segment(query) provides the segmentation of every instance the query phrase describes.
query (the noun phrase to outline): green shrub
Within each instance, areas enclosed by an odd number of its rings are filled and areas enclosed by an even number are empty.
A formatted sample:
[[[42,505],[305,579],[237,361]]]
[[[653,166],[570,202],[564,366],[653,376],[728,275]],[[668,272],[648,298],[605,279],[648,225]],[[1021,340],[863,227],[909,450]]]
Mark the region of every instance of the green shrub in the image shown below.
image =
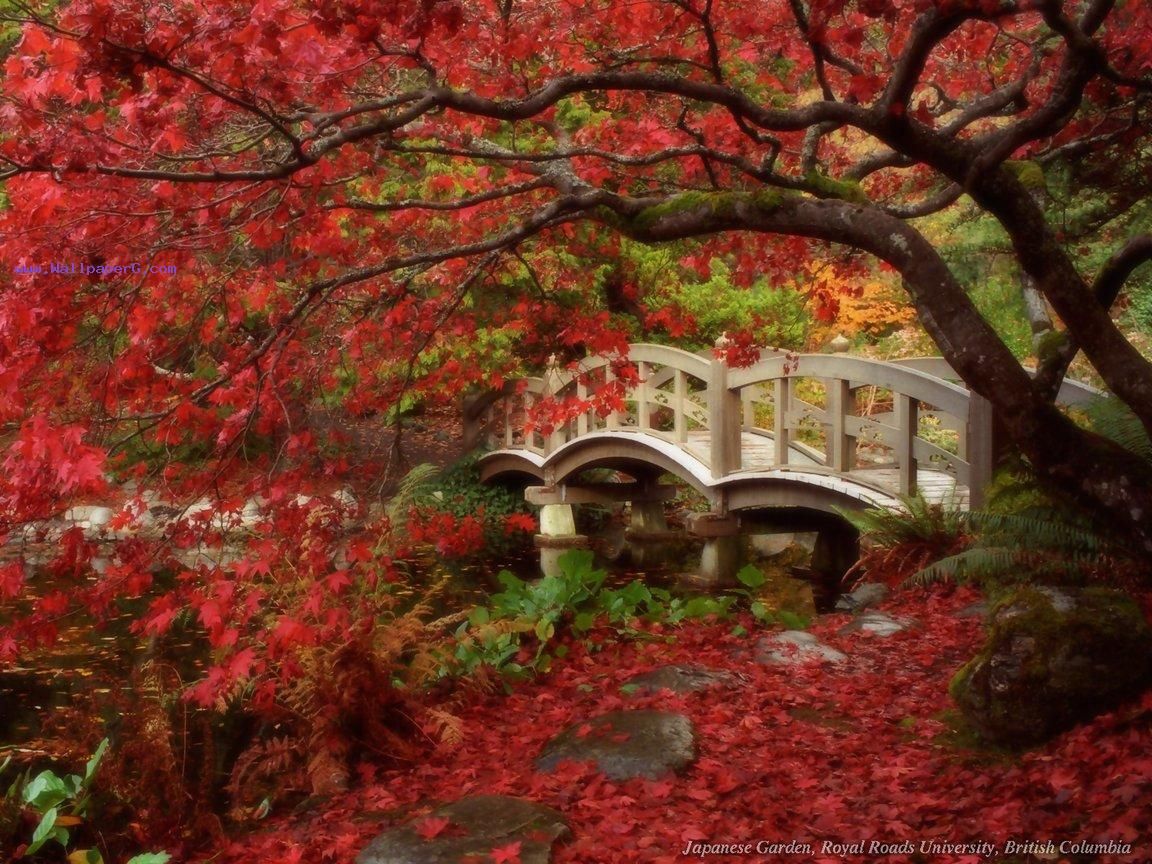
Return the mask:
[[[493,595],[486,606],[477,606],[457,630],[454,656],[444,662],[442,674],[470,674],[485,666],[514,677],[549,668],[552,656],[564,656],[564,646],[557,643],[564,634],[582,635],[599,622],[606,622],[624,633],[630,632],[629,622],[637,618],[674,623],[690,618],[726,614],[735,597],[676,597],[665,589],[649,587],[637,579],[620,588],[606,588],[607,571],[594,568],[592,552],[576,549],[565,553],[558,561],[559,572],[528,583],[505,570],[498,577],[505,590]]]
[[[517,514],[531,514],[532,510],[524,500],[522,490],[496,484],[481,483],[477,462],[480,454],[471,454],[443,469],[427,464],[415,466],[400,484],[388,506],[388,513],[394,524],[403,524],[412,510],[430,513],[445,513],[459,519],[471,516],[482,520],[484,549],[486,554],[504,554],[523,542],[525,534],[509,534],[506,527],[508,517]]]
[[[748,331],[759,345],[799,350],[805,346],[811,322],[804,296],[798,291],[788,287],[774,287],[762,278],[745,290],[734,285],[728,267],[719,259],[712,259],[710,279],[700,282],[670,282],[656,290],[650,300],[673,304],[691,315],[700,327],[694,337],[683,339],[680,344],[688,350],[710,349],[724,331]]]

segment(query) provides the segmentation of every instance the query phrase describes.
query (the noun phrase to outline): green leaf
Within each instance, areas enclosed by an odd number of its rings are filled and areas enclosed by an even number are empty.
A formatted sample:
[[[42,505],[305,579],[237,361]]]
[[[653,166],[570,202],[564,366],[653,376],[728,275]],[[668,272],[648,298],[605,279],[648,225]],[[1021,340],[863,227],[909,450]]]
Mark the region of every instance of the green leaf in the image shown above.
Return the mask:
[[[747,630],[741,625],[735,625],[730,632],[732,636],[738,636],[736,637],[747,635]]]
[[[130,859],[126,864],[167,864],[171,859],[171,854],[164,852],[152,852],[137,855]]]
[[[781,610],[776,613],[777,618],[786,628],[796,630],[802,630],[807,628],[809,622],[807,618],[787,610]]]
[[[84,778],[84,784],[86,785],[90,782],[96,771],[109,745],[109,739],[105,738],[101,742],[93,755],[87,762]]]
[[[36,776],[25,788],[23,794],[25,804],[42,813],[58,805],[72,796],[66,782],[51,771],[47,769]]]
[[[755,589],[764,585],[766,578],[763,572],[753,565],[745,565],[736,575],[737,580],[750,589]]]
[[[595,614],[591,612],[583,612],[576,615],[573,622],[573,629],[578,632],[585,632],[593,627],[595,620]]]
[[[536,623],[534,631],[538,639],[542,642],[546,642],[551,639],[555,632],[555,627],[552,621],[547,619],[542,619]]]
[[[104,864],[104,859],[98,849],[92,848],[75,850],[66,857],[69,864]]]
[[[525,583],[508,570],[501,570],[497,575],[497,579],[508,591],[522,590]]]
[[[763,602],[757,601],[750,604],[750,611],[760,622],[768,622],[772,617],[772,612]]]
[[[684,604],[684,613],[686,617],[698,618],[710,615],[726,615],[733,598],[717,598],[701,596],[692,598]]]
[[[621,692],[629,695],[633,694],[640,690],[640,685],[634,684],[624,684],[619,687]]]
[[[586,577],[592,574],[593,553],[586,549],[571,549],[559,557],[557,563],[562,572],[571,577]]]
[[[34,832],[31,842],[24,854],[31,855],[41,848],[48,840],[53,838],[56,832],[55,827],[58,816],[58,811],[56,807],[50,807],[44,813],[40,822]]]
[[[69,775],[63,779],[63,783],[69,797],[74,798],[78,797],[82,792],[85,782],[82,778],[77,775]]]
[[[488,609],[482,606],[476,606],[469,615],[468,622],[475,626],[480,626],[489,623],[490,617]]]

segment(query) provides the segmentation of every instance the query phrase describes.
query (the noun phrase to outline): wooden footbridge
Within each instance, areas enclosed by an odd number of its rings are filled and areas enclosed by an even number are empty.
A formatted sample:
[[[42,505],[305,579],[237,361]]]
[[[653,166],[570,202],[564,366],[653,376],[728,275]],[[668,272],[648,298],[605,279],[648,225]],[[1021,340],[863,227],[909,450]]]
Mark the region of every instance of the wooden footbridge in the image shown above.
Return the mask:
[[[537,503],[582,502],[604,498],[629,501],[629,491],[651,486],[659,475],[669,472],[707,497],[718,517],[733,511],[788,507],[834,512],[834,508],[901,507],[900,496],[917,492],[929,500],[960,508],[980,505],[997,457],[991,403],[966,388],[943,360],[935,358],[885,362],[841,355],[762,352],[758,363],[731,369],[723,360],[664,346],[630,345],[626,361],[591,357],[572,370],[549,369],[543,377],[519,381],[477,416],[469,433],[474,441],[488,443],[479,465],[485,481],[512,474],[530,477],[544,486],[535,492]],[[581,483],[581,474],[591,468],[610,468],[636,478],[633,484]],[[1061,392],[1061,402],[1080,405],[1100,393],[1078,382],[1067,382]],[[542,418],[559,414],[563,420],[549,423]]]

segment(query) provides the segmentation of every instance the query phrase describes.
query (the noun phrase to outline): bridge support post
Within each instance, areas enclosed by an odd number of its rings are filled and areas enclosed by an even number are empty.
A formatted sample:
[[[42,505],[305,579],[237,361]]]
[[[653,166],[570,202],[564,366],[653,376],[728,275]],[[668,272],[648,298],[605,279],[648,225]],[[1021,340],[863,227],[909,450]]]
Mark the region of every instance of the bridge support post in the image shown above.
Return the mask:
[[[716,587],[734,584],[736,575],[739,569],[743,555],[742,541],[739,536],[707,538],[702,550],[699,576],[702,582],[709,587]]]
[[[705,540],[702,552],[699,573],[700,581],[709,588],[733,584],[743,556],[743,546],[738,518],[730,514],[709,513],[696,515],[689,520],[689,531]]]
[[[966,430],[966,454],[969,465],[969,506],[974,509],[982,507],[985,503],[987,486],[991,483],[998,455],[996,437],[995,421],[991,401],[972,391],[969,397],[969,411]]]
[[[535,539],[535,544],[540,552],[541,573],[545,576],[559,575],[559,559],[567,551],[574,548],[586,548],[589,544],[588,537],[576,533],[573,504],[546,504],[541,507],[539,519],[540,530]]]
[[[848,522],[837,517],[822,520],[818,527],[817,536],[812,555],[810,567],[818,576],[825,590],[833,592],[833,596],[842,589],[843,577],[859,558],[859,532]]]
[[[632,562],[639,566],[652,566],[665,563],[678,544],[683,535],[678,532],[669,530],[662,500],[634,500],[630,503],[631,513],[628,528],[625,533],[625,537]]]

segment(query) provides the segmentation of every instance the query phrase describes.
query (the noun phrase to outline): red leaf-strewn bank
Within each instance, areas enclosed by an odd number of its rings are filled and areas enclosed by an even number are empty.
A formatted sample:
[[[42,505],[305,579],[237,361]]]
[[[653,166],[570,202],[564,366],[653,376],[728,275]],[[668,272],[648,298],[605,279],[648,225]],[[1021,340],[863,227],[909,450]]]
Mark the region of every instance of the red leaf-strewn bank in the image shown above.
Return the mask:
[[[886,639],[838,632],[847,616],[825,616],[813,631],[850,657],[843,666],[763,667],[751,658],[755,635],[733,635],[731,622],[695,623],[678,629],[650,628],[651,639],[624,642],[607,633],[596,651],[577,645],[552,673],[505,695],[481,697],[463,714],[465,741],[408,770],[377,775],[365,770],[364,784],[340,800],[302,815],[277,817],[269,827],[218,851],[220,864],[258,860],[348,862],[380,830],[426,813],[433,804],[476,792],[516,795],[551,805],[568,816],[575,836],[555,853],[556,862],[672,862],[698,859],[682,853],[689,844],[807,843],[810,854],[714,855],[705,860],[858,861],[979,861],[980,855],[868,852],[873,841],[891,844],[991,843],[1002,856],[1013,843],[1131,843],[1132,854],[1079,858],[1058,854],[1043,860],[1147,861],[1152,853],[1152,694],[1061,737],[1046,747],[1016,757],[973,749],[956,730],[946,686],[957,667],[974,654],[982,638],[980,620],[955,615],[975,597],[963,589],[948,595],[905,595],[889,611],[916,618],[918,626]],[[699,733],[699,759],[685,776],[614,783],[584,766],[566,763],[552,775],[535,772],[532,760],[551,736],[570,723],[621,707],[658,707],[688,714]],[[619,688],[633,674],[672,662],[728,669],[744,677],[743,685],[688,694],[630,695]],[[863,854],[847,852],[845,845],[862,843]]]

